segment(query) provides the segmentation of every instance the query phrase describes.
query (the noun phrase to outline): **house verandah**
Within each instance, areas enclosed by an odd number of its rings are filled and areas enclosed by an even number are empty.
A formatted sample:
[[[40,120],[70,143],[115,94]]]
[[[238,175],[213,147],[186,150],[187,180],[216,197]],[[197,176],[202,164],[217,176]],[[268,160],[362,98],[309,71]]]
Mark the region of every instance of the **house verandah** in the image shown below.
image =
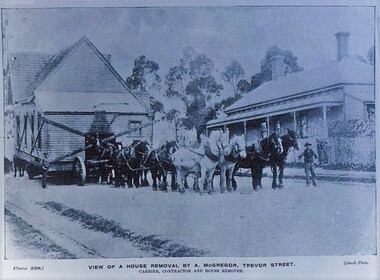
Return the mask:
[[[337,120],[343,119],[343,95],[341,87],[296,97],[285,100],[275,101],[236,112],[224,117],[210,121],[207,125],[207,130],[224,129],[229,128],[230,136],[243,134],[248,146],[258,141],[260,137],[260,123],[266,123],[267,130],[268,134],[274,131],[277,124],[279,123],[281,128],[281,135],[286,133],[288,129],[296,131],[300,137],[300,144],[303,145],[305,141],[312,143],[315,148],[320,143],[328,140],[328,128],[331,123]],[[296,161],[296,155],[294,152],[290,159],[292,161]]]
[[[226,115],[210,121],[206,125],[208,131],[215,129],[229,129],[231,135],[243,133],[248,145],[257,142],[260,136],[260,124],[265,123],[269,134],[273,132],[279,122],[281,129],[280,134],[285,134],[287,128],[296,131],[299,135],[301,145],[309,142],[320,157],[320,164],[330,164],[345,167],[373,168],[375,164],[375,79],[375,69],[373,64],[349,56],[348,45],[349,32],[339,32],[335,34],[337,41],[337,60],[329,63],[296,73],[286,74],[285,67],[285,57],[281,55],[275,55],[269,59],[272,72],[272,79],[262,84],[225,109],[224,111]],[[289,161],[296,161],[297,152],[293,151],[293,156],[288,157]]]

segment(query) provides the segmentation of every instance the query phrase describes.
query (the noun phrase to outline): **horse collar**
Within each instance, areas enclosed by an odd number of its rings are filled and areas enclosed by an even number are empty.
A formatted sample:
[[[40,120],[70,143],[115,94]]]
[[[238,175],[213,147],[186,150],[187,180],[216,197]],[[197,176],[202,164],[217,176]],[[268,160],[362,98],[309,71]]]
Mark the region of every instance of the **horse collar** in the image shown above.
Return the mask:
[[[217,156],[212,153],[211,148],[207,145],[204,146],[205,154],[209,159],[213,161],[217,161],[219,160],[218,156]]]

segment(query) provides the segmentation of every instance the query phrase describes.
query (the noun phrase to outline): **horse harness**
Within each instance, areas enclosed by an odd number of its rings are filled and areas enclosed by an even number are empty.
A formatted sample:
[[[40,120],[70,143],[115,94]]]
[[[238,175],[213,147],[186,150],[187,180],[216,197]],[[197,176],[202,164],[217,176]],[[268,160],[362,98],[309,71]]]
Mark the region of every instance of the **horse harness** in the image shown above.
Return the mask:
[[[130,147],[129,148],[132,159],[136,158],[133,156],[136,152],[142,155],[147,155],[145,158],[144,162],[142,164],[141,163],[139,168],[132,168],[129,163],[129,161],[126,156],[125,153],[125,149],[123,149],[120,151],[123,159],[124,159],[128,168],[132,171],[138,171],[150,169],[144,166],[148,158],[149,152],[147,153],[143,153],[135,150],[136,146],[143,142],[140,140],[138,140],[137,143]]]
[[[224,159],[227,161],[236,163],[239,157],[239,155],[236,157],[235,157],[232,155],[234,151],[237,154],[239,154],[239,148],[238,150],[237,145],[236,143],[233,147],[233,148],[230,154],[228,155],[224,155]]]

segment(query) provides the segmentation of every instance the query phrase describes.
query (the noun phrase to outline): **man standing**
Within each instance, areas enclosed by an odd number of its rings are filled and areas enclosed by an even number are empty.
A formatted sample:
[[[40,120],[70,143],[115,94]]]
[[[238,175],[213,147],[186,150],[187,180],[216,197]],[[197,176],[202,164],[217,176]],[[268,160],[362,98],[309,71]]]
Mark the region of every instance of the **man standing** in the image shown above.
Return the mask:
[[[261,136],[260,140],[261,140],[267,137],[268,135],[268,131],[266,122],[264,122],[260,124],[260,138]]]
[[[316,175],[315,174],[314,162],[314,158],[317,159],[318,158],[315,152],[310,148],[311,144],[307,142],[306,142],[304,151],[301,155],[297,156],[300,161],[303,156],[304,160],[304,165],[306,176],[306,187],[310,187],[310,173],[311,175],[311,179],[314,186],[317,186],[315,179]]]

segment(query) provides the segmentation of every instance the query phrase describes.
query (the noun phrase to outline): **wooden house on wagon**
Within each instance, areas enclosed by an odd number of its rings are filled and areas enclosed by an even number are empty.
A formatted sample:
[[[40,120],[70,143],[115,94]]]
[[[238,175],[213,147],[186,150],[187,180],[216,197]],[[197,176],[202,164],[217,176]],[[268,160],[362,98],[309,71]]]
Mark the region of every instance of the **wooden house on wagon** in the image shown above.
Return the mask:
[[[49,172],[71,170],[74,157],[78,156],[84,159],[91,158],[92,149],[84,149],[89,140],[94,138],[96,134],[102,139],[130,129],[132,132],[118,136],[116,140],[126,145],[136,139],[152,142],[152,117],[148,105],[149,100],[143,100],[130,91],[123,80],[110,63],[110,56],[104,55],[84,36],[77,43],[53,56],[35,53],[15,53],[10,56],[10,73],[16,126],[15,144],[16,154],[38,168],[48,165]]]
[[[231,134],[244,134],[248,144],[255,142],[259,139],[259,128],[261,123],[267,123],[268,133],[274,131],[276,124],[280,123],[283,134],[287,128],[294,130],[300,135],[302,144],[307,141],[313,144],[314,149],[321,148],[320,143],[325,144],[323,160],[327,163],[345,163],[338,157],[347,157],[343,161],[349,160],[359,162],[374,164],[375,138],[362,139],[345,150],[337,151],[343,148],[339,138],[337,142],[331,132],[340,125],[344,125],[350,120],[367,120],[374,117],[375,107],[375,86],[374,65],[349,57],[348,46],[349,32],[340,32],[336,34],[338,50],[337,55],[337,60],[317,68],[287,75],[284,74],[284,56],[275,56],[271,58],[272,80],[263,84],[224,110],[225,116],[207,122],[207,130],[224,128],[228,127]],[[296,153],[290,160],[296,161]]]

